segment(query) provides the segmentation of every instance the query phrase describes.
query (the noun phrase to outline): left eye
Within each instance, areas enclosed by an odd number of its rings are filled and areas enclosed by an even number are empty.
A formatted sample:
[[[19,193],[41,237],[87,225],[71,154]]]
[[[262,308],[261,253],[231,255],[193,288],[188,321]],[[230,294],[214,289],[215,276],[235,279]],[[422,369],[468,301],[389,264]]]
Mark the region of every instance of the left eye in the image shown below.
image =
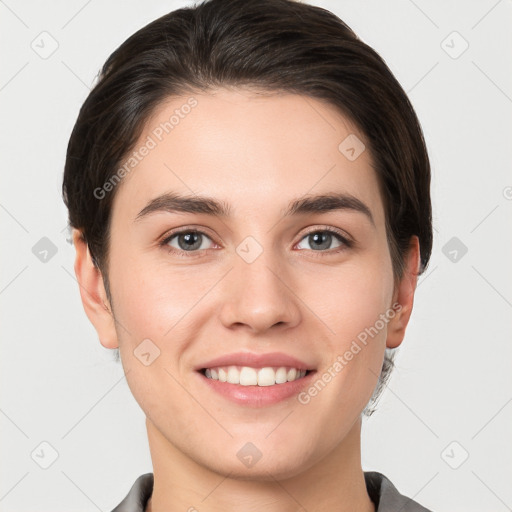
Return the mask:
[[[336,247],[347,246],[349,248],[350,244],[347,239],[346,239],[336,232],[329,230],[320,230],[308,234],[301,240],[307,240],[311,245],[315,251],[320,250],[333,248],[330,246],[332,242],[337,240],[341,244]]]

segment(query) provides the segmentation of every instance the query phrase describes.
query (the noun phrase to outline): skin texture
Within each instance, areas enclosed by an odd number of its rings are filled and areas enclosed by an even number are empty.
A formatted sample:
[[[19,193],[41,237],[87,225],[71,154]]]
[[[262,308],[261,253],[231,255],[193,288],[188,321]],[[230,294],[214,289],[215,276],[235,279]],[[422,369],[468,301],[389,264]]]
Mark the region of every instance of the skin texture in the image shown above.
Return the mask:
[[[112,304],[107,300],[101,274],[93,265],[86,245],[75,229],[76,271],[84,308],[105,348],[119,348],[129,387],[145,413],[155,480],[153,495],[146,510],[257,511],[375,510],[365,488],[360,449],[361,413],[372,394],[382,365],[385,347],[395,348],[401,344],[412,309],[419,261],[418,238],[412,237],[404,276],[395,288],[386,234],[383,204],[369,149],[352,162],[337,149],[350,133],[365,141],[364,135],[330,105],[315,99],[291,94],[262,95],[248,89],[221,89],[193,96],[199,102],[122,181],[113,205],[109,267]],[[358,334],[374,324],[397,301],[402,308],[308,405],[300,404],[295,396],[270,406],[256,408],[235,404],[210,389],[194,369],[200,363],[231,352],[282,352],[307,362],[320,376],[346,351]],[[151,199],[164,192],[206,195],[231,204],[232,217],[219,218],[201,214],[159,212],[135,221],[137,215]],[[350,193],[370,207],[374,224],[361,212],[348,210],[283,217],[282,212],[293,198],[332,192]],[[192,253],[179,248],[177,236],[170,244],[183,258],[158,245],[173,228],[193,228],[206,233],[201,248]],[[173,97],[155,111],[142,134],[139,145],[189,97]],[[347,248],[333,236],[328,248],[316,249],[308,234],[328,228],[337,229],[356,242]],[[248,235],[257,240],[264,252],[253,262],[248,264],[235,250]],[[133,353],[143,339],[150,339],[160,349],[160,356],[146,367]],[[249,441],[263,454],[251,469],[242,464],[236,453]]]

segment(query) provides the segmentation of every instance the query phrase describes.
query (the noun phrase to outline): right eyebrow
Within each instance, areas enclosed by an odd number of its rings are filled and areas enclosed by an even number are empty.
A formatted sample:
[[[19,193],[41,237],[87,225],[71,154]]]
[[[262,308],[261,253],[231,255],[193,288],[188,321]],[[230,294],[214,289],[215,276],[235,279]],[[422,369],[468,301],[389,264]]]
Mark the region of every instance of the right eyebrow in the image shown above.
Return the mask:
[[[136,221],[153,213],[164,212],[176,213],[174,212],[204,214],[213,216],[226,217],[230,216],[231,208],[227,203],[203,196],[194,195],[190,196],[185,196],[174,193],[165,193],[149,201],[147,205],[139,212],[135,220]]]

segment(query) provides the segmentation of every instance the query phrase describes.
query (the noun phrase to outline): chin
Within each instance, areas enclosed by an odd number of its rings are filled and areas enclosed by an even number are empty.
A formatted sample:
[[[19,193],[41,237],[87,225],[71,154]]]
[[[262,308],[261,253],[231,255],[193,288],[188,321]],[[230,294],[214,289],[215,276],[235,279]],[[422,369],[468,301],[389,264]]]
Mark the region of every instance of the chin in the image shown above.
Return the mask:
[[[271,462],[264,462],[262,458],[252,468],[246,468],[241,464],[234,464],[231,462],[211,468],[211,470],[223,476],[238,480],[249,481],[258,481],[265,482],[279,480],[285,480],[294,477],[307,470],[302,463],[293,464],[288,461],[279,463]]]
[[[210,460],[195,460],[202,465],[221,475],[240,480],[267,481],[282,480],[294,477],[310,468],[317,460],[313,453],[304,451],[304,442],[291,443],[286,447],[281,443],[279,448],[267,440],[260,443],[257,440],[253,442],[232,442]]]

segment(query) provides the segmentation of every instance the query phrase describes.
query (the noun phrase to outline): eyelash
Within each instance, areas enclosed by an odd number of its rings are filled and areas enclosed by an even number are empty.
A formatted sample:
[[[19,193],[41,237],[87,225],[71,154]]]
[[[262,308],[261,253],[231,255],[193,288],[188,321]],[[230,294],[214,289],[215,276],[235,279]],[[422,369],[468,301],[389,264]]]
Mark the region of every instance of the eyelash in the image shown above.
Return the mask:
[[[338,231],[332,228],[324,227],[320,227],[305,233],[299,241],[299,243],[305,238],[313,234],[320,233],[328,233],[334,235],[343,245],[333,250],[322,250],[320,251],[308,250],[314,253],[314,257],[321,256],[326,253],[331,255],[336,254],[353,247],[354,243],[343,235]],[[178,256],[187,258],[194,257],[202,251],[197,250],[193,251],[188,251],[178,250],[168,245],[172,239],[182,234],[189,234],[193,233],[203,235],[213,241],[211,236],[204,232],[196,229],[189,228],[185,228],[172,232],[161,241],[159,245],[168,251],[168,252]]]

